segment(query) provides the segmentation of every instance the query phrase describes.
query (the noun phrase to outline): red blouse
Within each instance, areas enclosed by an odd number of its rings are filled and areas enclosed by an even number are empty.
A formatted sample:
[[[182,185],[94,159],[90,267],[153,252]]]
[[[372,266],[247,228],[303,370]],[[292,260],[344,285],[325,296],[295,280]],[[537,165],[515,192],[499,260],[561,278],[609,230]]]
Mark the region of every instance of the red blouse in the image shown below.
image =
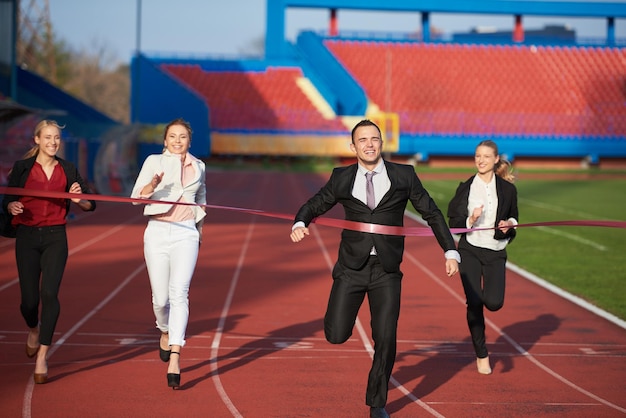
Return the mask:
[[[60,198],[47,198],[23,196],[18,199],[24,204],[24,209],[23,213],[14,216],[12,222],[14,226],[19,224],[38,227],[42,226],[65,225],[67,212],[66,205],[66,199]],[[43,191],[66,192],[67,183],[67,179],[62,167],[58,163],[54,168],[50,180],[39,163],[35,162],[29,174],[26,182],[24,188]]]

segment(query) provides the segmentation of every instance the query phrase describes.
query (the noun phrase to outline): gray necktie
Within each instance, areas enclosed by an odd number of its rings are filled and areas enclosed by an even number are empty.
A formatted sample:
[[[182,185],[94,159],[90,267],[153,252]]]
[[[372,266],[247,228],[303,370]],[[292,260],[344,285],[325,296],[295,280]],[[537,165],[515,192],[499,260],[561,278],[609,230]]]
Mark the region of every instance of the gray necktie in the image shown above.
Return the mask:
[[[374,209],[376,205],[375,201],[374,188],[372,180],[373,176],[377,173],[373,172],[368,172],[365,174],[366,178],[366,202],[368,207],[373,210]]]

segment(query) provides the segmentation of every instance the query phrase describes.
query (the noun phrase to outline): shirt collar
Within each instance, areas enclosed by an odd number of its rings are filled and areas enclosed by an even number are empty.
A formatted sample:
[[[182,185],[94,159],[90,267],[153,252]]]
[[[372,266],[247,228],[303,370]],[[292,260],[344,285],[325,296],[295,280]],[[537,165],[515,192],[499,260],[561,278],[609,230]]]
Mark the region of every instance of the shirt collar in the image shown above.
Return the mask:
[[[194,160],[195,162],[195,157],[194,157],[188,152],[187,151],[185,158],[185,166],[190,165],[191,165]],[[165,155],[169,157],[174,157],[178,158],[180,157],[176,154],[172,154],[169,150],[165,149],[163,153]]]
[[[486,186],[491,186],[495,185],[495,179],[496,175],[495,172],[491,179],[488,183],[483,181],[482,178],[477,175],[475,177],[480,183]]]
[[[372,170],[371,171],[375,173],[378,174],[382,173],[384,168],[384,161],[381,159],[378,165]],[[369,172],[370,172],[370,170],[368,170],[360,164],[356,164],[358,165],[358,172],[363,175],[364,175]]]

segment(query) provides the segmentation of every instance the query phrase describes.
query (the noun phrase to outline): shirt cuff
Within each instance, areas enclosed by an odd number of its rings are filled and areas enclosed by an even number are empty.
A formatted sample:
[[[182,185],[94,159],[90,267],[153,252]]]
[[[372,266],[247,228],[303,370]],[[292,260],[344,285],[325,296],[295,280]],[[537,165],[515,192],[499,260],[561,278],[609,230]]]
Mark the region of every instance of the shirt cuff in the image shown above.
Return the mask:
[[[302,227],[306,227],[305,223],[301,221],[297,221],[292,227],[292,232],[295,228]]]
[[[456,250],[449,250],[445,252],[445,258],[448,259],[454,259],[459,263],[461,263],[461,258],[459,252]]]

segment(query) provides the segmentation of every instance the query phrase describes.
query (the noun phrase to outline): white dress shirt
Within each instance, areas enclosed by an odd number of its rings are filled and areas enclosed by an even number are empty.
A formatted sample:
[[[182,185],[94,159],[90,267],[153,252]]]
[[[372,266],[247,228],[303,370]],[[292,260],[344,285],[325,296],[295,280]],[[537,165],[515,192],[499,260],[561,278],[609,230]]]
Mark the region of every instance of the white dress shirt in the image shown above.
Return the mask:
[[[378,165],[372,171],[377,174],[372,177],[372,181],[374,188],[374,194],[376,207],[382,199],[382,197],[391,189],[391,182],[388,176],[385,165],[382,158]],[[367,205],[366,190],[366,180],[365,173],[370,172],[359,164],[352,192],[352,195]],[[449,250],[445,252],[445,259],[456,259],[459,263],[461,260],[458,251],[454,250]],[[305,227],[304,222],[298,221],[292,226],[292,230],[298,227]],[[373,246],[369,254],[376,255],[376,250]]]
[[[469,216],[466,222],[468,228],[493,228],[495,224],[497,215],[498,201],[496,187],[495,174],[489,183],[485,183],[479,176],[475,176],[470,187],[470,191],[468,201],[468,212],[471,216],[475,208],[483,206],[483,210],[481,215],[473,225],[469,225]],[[508,243],[509,239],[495,240],[493,229],[486,229],[467,233],[466,238],[469,243],[474,246],[498,251],[504,249]]]

